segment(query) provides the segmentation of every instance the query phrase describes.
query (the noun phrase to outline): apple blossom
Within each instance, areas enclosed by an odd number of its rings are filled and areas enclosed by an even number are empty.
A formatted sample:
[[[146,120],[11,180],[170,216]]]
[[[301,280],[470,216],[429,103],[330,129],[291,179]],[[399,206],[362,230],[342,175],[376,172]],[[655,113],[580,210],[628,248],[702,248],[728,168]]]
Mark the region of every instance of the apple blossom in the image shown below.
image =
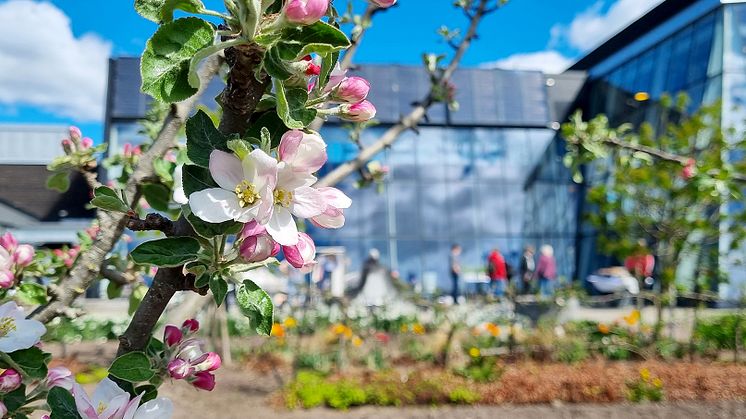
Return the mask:
[[[78,412],[85,419],[155,419],[170,418],[173,414],[173,405],[170,400],[160,397],[139,405],[144,393],[130,399],[130,395],[110,379],[105,377],[97,386],[92,397],[88,396],[79,384],[74,384],[72,391]]]
[[[164,342],[167,346],[172,347],[178,345],[181,341],[183,337],[182,331],[174,325],[166,325],[164,332]]]
[[[334,67],[330,74],[328,83],[326,85],[323,89],[324,93],[328,93],[335,89],[346,77],[347,70],[343,70],[338,61]]]
[[[313,61],[313,59],[309,54],[301,59],[301,63],[305,66],[304,73],[307,76],[318,76],[321,71],[321,67]]]
[[[345,104],[340,106],[339,111],[339,116],[343,119],[355,122],[362,122],[367,121],[375,117],[376,113],[376,109],[372,103],[366,100],[361,101],[361,102],[353,104]]]
[[[302,232],[298,234],[298,241],[296,245],[292,246],[281,246],[286,259],[294,267],[300,269],[306,269],[314,265],[316,253],[315,245],[311,237]]]
[[[183,165],[178,165],[175,169],[173,175],[174,182],[173,189],[173,200],[177,203],[183,205],[188,204],[188,199],[185,193],[183,185]]]
[[[5,405],[1,400],[0,402],[0,417],[4,417],[7,415],[8,411],[7,407]]]
[[[10,353],[22,349],[27,349],[35,345],[39,342],[42,335],[46,332],[46,328],[41,322],[31,319],[27,319],[22,309],[13,301],[10,301],[0,306],[0,352]]]
[[[189,380],[190,384],[196,388],[208,391],[212,391],[215,386],[215,377],[212,373],[205,371],[194,374],[192,378]]]
[[[257,149],[248,154],[242,161],[233,155],[216,149],[211,153],[209,163],[210,174],[219,186],[218,188],[210,188],[192,193],[189,197],[189,204],[194,214],[202,220],[213,223],[221,223],[232,219],[239,222],[247,222],[254,219],[263,224],[268,222],[272,214],[274,199],[273,193],[277,179],[277,161],[263,151]]]
[[[280,249],[279,246],[266,231],[266,228],[255,221],[251,221],[245,225],[241,233],[243,240],[239,248],[239,252],[245,261],[251,263],[263,261],[278,254]]]
[[[55,368],[50,368],[47,374],[46,383],[47,388],[60,387],[65,389],[71,391],[75,382],[72,373],[68,368],[62,367],[53,367]]]
[[[313,133],[305,133],[299,130],[289,130],[282,137],[278,147],[278,154],[281,161],[291,166],[293,171],[311,173],[318,171],[327,162],[326,144],[321,137]]]
[[[0,246],[6,250],[10,253],[12,253],[18,245],[18,240],[9,232],[7,232],[0,237]]]
[[[8,393],[13,391],[20,387],[22,381],[22,377],[16,370],[12,369],[5,369],[0,375],[0,393]]]
[[[683,168],[681,173],[682,177],[686,180],[688,180],[694,177],[696,173],[696,161],[691,158],[687,160],[687,162]]]
[[[168,363],[167,368],[170,376],[175,379],[184,379],[188,377],[194,373],[194,368],[188,361],[181,359],[177,358],[172,360]]]
[[[326,228],[339,228],[344,225],[345,219],[343,209],[349,208],[352,203],[351,199],[340,190],[332,187],[317,188],[324,198],[326,204],[326,208],[321,214],[310,219],[313,224],[319,227]]]
[[[214,371],[220,368],[222,361],[220,357],[217,353],[213,352],[207,352],[195,360],[191,361],[191,363],[196,371]]]
[[[61,140],[61,145],[63,149],[63,150],[66,154],[70,154],[74,152],[74,145],[70,139],[66,138]]]
[[[388,8],[396,4],[397,0],[369,0],[369,2],[381,8]]]
[[[310,25],[320,20],[325,15],[329,5],[329,0],[288,0],[283,11],[286,20],[292,23],[304,25]]]
[[[200,326],[198,320],[194,319],[188,319],[183,322],[182,326],[182,330],[186,332],[187,331],[193,333],[198,331]]]
[[[85,150],[91,148],[93,144],[93,140],[91,138],[87,137],[86,137],[81,140],[81,148]]]
[[[10,270],[6,269],[0,269],[0,289],[8,289],[12,287],[15,283],[15,279],[14,275]]]
[[[332,98],[337,101],[351,103],[357,103],[365,100],[370,90],[370,84],[365,78],[354,76],[344,78],[332,92]]]
[[[82,133],[80,129],[78,127],[74,126],[70,126],[69,129],[69,134],[72,139],[79,139],[82,137]]]
[[[35,252],[33,247],[29,245],[25,244],[17,247],[13,253],[12,258],[15,263],[20,267],[25,267],[29,265],[32,261],[34,257]]]

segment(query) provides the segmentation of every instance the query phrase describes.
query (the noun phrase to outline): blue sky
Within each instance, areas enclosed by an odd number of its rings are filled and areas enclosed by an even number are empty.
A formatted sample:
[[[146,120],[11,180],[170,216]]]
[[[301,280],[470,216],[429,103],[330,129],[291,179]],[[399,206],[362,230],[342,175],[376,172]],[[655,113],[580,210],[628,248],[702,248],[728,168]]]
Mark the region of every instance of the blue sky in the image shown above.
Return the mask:
[[[97,141],[102,137],[102,112],[105,94],[106,60],[109,56],[138,56],[157,25],[138,16],[134,11],[130,0],[0,0],[0,123],[41,123],[76,124]],[[555,73],[661,0],[512,0],[505,7],[485,20],[480,29],[480,35],[463,61],[466,66],[492,65],[507,68],[537,69]],[[392,63],[418,65],[423,52],[448,52],[449,48],[441,42],[435,32],[442,24],[452,28],[465,26],[465,18],[452,7],[452,0],[400,0],[398,6],[377,16],[356,58],[357,63]],[[205,0],[206,6],[222,11],[220,0]],[[364,6],[364,0],[354,0],[358,7]]]

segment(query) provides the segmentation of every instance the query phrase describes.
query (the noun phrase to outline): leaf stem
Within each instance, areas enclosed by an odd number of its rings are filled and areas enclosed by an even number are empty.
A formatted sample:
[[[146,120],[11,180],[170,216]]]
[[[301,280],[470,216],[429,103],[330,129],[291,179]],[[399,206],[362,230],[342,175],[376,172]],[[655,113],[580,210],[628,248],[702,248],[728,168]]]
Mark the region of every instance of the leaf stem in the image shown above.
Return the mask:
[[[242,38],[238,38],[227,41],[221,42],[197,51],[190,61],[188,80],[190,85],[195,88],[199,88],[200,84],[199,76],[197,70],[199,63],[204,59],[224,49],[235,46],[248,43],[248,41]]]

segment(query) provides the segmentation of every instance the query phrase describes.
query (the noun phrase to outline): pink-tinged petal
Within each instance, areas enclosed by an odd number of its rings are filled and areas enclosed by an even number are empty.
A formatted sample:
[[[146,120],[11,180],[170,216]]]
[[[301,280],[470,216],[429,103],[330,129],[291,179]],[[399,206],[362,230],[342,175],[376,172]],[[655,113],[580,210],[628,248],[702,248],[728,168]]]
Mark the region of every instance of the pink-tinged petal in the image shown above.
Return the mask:
[[[281,138],[280,143],[278,147],[278,153],[281,161],[285,161],[290,160],[294,156],[298,149],[303,139],[303,132],[299,130],[290,130],[285,133]]]
[[[288,262],[294,267],[299,269],[311,266],[315,263],[314,259],[316,254],[315,244],[311,238],[305,233],[298,233],[298,241],[296,245],[292,246],[282,246],[283,252]]]
[[[83,388],[79,384],[75,383],[72,391],[78,412],[84,419],[98,419],[98,415],[96,412],[96,408],[93,406],[91,401]]]
[[[189,202],[192,212],[202,220],[212,223],[220,223],[226,221],[235,219],[244,212],[239,203],[236,194],[230,191],[220,188],[212,188],[192,193],[189,198]]]
[[[312,172],[302,172],[294,171],[292,166],[291,166],[285,162],[280,162],[278,165],[277,180],[277,188],[290,191],[303,186],[311,186],[316,183],[317,178],[310,173]]]
[[[130,394],[125,394],[117,396],[110,400],[107,407],[103,412],[99,414],[99,419],[110,419],[121,418],[126,411],[130,398]]]
[[[242,164],[238,158],[232,154],[217,150],[213,150],[210,155],[209,164],[210,175],[221,188],[231,191],[244,180],[244,174]]]
[[[311,218],[311,222],[315,225],[322,228],[328,228],[335,229],[340,228],[344,225],[345,221],[344,212],[340,209],[332,208],[330,207],[323,213],[315,217]]]
[[[254,211],[254,218],[259,224],[265,225],[269,222],[274,210],[274,194],[273,196],[274,189],[267,188],[259,192],[261,198],[259,203],[256,207]]]
[[[173,325],[166,325],[164,332],[164,343],[169,347],[175,346],[179,344],[183,338],[183,334],[181,329]]]
[[[352,203],[351,199],[339,189],[332,187],[320,187],[322,188],[317,188],[324,198],[327,204],[333,207],[345,209],[350,207]]]
[[[240,238],[245,238],[253,236],[257,236],[266,232],[266,228],[254,220],[252,220],[244,225],[242,229],[240,234]]]
[[[128,402],[125,407],[123,414],[122,419],[134,419],[135,415],[137,411],[141,400],[145,393],[143,392]]]
[[[289,210],[281,206],[275,206],[271,217],[265,226],[268,232],[276,242],[283,246],[292,246],[298,243],[298,233],[297,226],[293,217]]]
[[[273,189],[276,183],[277,171],[277,160],[260,149],[256,149],[247,155],[242,162],[243,170],[245,179],[254,184],[256,188],[261,189],[268,187]]]
[[[317,190],[311,187],[306,186],[298,188],[293,191],[293,197],[289,209],[292,214],[301,218],[310,218],[320,214],[325,210],[327,205],[321,193]]]

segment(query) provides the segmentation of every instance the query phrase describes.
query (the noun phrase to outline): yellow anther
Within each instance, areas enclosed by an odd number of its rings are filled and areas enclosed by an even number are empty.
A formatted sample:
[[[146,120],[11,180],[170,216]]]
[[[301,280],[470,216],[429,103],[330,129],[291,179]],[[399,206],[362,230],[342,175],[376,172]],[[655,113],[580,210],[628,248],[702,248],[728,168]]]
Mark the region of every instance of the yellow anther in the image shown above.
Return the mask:
[[[260,197],[255,188],[253,184],[250,183],[246,180],[244,180],[236,186],[234,190],[238,198],[239,204],[242,207],[246,207],[255,203]]]

